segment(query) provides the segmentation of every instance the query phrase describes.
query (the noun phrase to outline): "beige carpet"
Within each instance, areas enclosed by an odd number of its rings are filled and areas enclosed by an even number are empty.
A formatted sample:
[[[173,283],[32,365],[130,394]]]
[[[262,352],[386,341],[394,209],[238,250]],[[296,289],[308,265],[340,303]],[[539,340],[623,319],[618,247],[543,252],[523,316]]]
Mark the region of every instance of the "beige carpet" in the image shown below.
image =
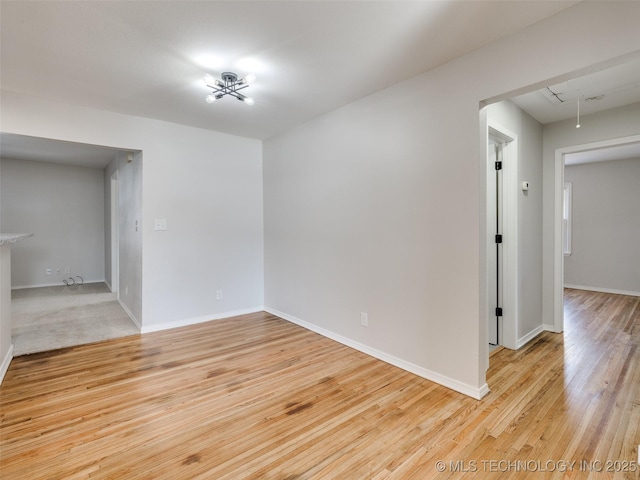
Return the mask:
[[[20,289],[12,291],[12,336],[15,356],[39,352],[126,336],[139,334],[139,330],[116,300],[116,295],[110,292],[105,283],[92,283],[81,285]]]

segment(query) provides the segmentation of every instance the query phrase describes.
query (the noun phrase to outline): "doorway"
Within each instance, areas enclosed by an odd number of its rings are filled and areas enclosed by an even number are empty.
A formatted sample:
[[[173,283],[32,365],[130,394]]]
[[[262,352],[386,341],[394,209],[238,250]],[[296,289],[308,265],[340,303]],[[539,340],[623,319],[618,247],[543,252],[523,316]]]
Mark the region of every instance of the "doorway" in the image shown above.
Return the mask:
[[[553,330],[558,333],[564,331],[564,261],[565,243],[563,223],[564,219],[564,204],[565,178],[564,174],[565,164],[565,155],[580,154],[591,151],[600,152],[615,148],[635,145],[640,142],[640,134],[631,136],[560,148],[555,149],[555,201],[554,224],[555,228],[554,247],[554,321]]]
[[[513,349],[517,348],[517,317],[518,313],[517,290],[517,191],[516,187],[517,171],[517,136],[512,132],[488,119],[486,175],[487,181],[487,247],[488,271],[487,337],[490,351],[501,346]]]
[[[503,195],[502,163],[503,151],[503,144],[494,136],[490,134],[489,136],[487,157],[490,163],[493,156],[494,171],[493,178],[494,185],[493,195],[490,201],[492,209],[487,214],[491,216],[491,221],[494,226],[489,232],[489,234],[494,233],[494,237],[495,251],[490,264],[495,276],[495,282],[492,286],[491,291],[490,298],[493,302],[493,318],[490,314],[488,337],[489,345],[491,350],[501,345],[503,286],[503,261],[502,257],[503,207],[502,203]]]

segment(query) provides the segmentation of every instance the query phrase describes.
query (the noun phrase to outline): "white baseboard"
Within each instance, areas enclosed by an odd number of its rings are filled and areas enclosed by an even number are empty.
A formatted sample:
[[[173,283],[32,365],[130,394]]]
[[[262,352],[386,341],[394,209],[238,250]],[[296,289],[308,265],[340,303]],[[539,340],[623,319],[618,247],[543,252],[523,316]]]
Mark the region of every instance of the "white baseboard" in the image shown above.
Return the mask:
[[[323,336],[397,367],[419,376],[476,399],[479,400],[490,392],[487,383],[478,388],[459,381],[424,368],[376,349],[360,343],[295,317],[271,308],[265,307],[265,311]]]
[[[541,325],[540,325],[530,332],[517,340],[516,347],[516,349],[519,349],[526,344],[545,330],[543,326]]]
[[[13,355],[14,347],[12,343],[3,360],[1,365],[0,366],[0,384],[1,384],[8,369],[13,358]]]
[[[591,291],[623,295],[634,296],[640,297],[640,292],[631,291],[614,289],[597,287],[587,286],[568,284],[564,284],[564,287],[574,289]]]
[[[119,304],[127,314],[133,323],[137,326],[138,330],[142,331],[142,328],[140,322],[124,303],[122,302],[120,298],[117,299],[117,300]]]
[[[48,287],[64,287],[65,285],[62,280],[70,277],[63,277],[58,281],[54,283],[33,284],[29,285],[19,286],[21,285],[12,285],[11,288],[12,290],[25,289],[37,288]],[[106,283],[104,279],[90,280],[84,278],[83,284],[102,283]]]
[[[265,310],[262,306],[258,306],[250,308],[227,312],[192,318],[185,319],[164,323],[145,326],[142,326],[141,333],[147,333],[181,327],[210,321],[223,319],[247,314],[261,312]]]

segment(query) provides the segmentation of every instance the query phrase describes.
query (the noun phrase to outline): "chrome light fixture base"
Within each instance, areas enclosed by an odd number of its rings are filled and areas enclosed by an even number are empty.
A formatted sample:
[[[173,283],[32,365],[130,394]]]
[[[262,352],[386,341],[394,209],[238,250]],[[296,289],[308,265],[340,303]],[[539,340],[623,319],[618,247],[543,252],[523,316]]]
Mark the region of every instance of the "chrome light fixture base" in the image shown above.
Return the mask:
[[[237,74],[233,72],[223,72],[221,75],[221,80],[216,79],[208,74],[204,75],[204,81],[206,86],[212,89],[212,93],[204,97],[209,104],[222,98],[226,95],[234,97],[241,101],[250,105],[254,105],[254,100],[250,97],[244,95],[238,91],[248,87],[255,79],[255,75],[251,74],[239,79]]]

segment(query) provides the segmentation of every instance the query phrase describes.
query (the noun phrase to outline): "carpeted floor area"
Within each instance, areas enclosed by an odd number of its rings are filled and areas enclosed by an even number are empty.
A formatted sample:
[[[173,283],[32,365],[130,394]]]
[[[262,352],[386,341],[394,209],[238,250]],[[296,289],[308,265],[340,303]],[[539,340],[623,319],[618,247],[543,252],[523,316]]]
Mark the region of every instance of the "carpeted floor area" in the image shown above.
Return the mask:
[[[115,338],[139,334],[139,330],[117,301],[116,296],[104,283],[92,283],[82,285],[46,287],[12,290],[12,336],[15,356],[39,352]]]

